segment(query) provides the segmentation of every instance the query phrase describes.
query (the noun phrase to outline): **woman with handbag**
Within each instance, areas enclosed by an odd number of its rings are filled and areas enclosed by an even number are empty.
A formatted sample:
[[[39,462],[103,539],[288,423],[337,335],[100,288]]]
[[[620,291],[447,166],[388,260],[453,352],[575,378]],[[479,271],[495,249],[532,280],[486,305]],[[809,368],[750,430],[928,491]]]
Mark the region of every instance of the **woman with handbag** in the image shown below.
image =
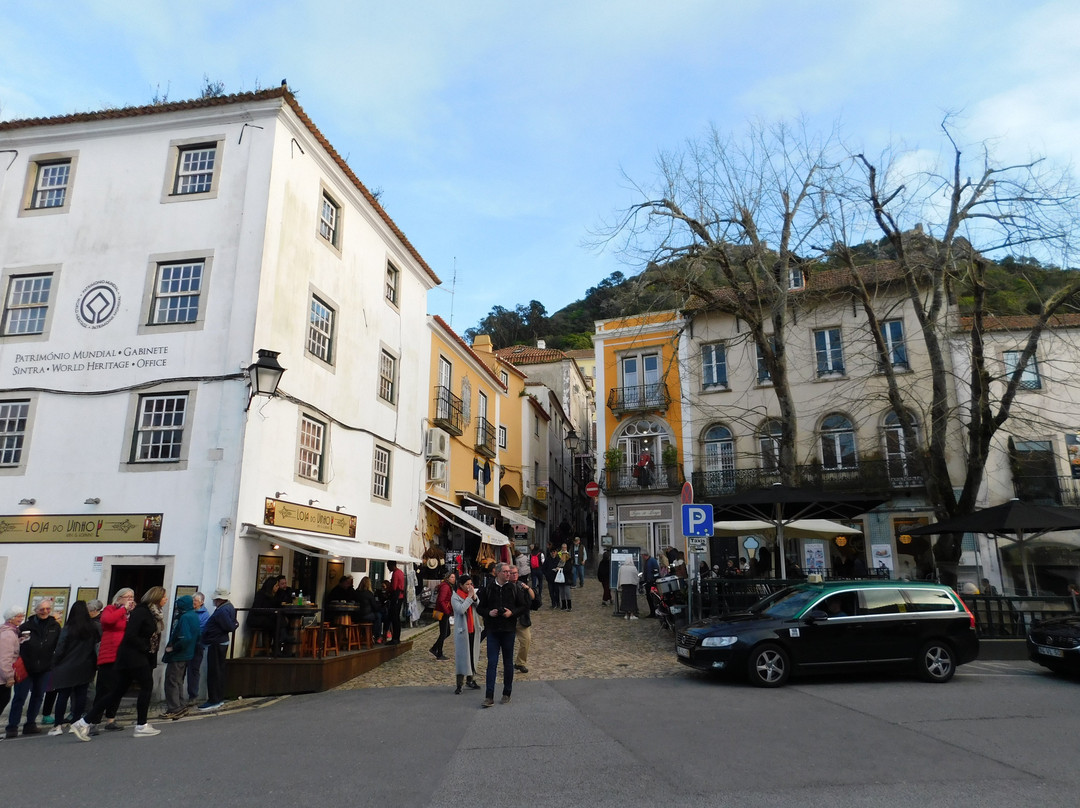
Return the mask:
[[[452,611],[451,597],[456,583],[456,576],[455,572],[449,572],[438,586],[432,615],[439,621],[439,635],[433,646],[429,649],[431,654],[438,660],[443,660],[447,659],[443,652],[444,641],[450,634],[450,618]]]
[[[471,689],[479,689],[479,685],[475,682],[474,678],[479,652],[476,636],[478,621],[475,608],[478,603],[478,597],[470,575],[464,575],[457,581],[457,587],[451,597],[451,605],[454,616],[454,638],[456,683],[455,694],[461,694],[463,685]]]
[[[573,578],[571,556],[567,546],[564,542],[556,555],[557,559],[555,578],[555,583],[559,593],[560,611],[572,611],[571,591]]]
[[[15,683],[15,663],[19,659],[20,643],[18,627],[25,621],[25,609],[19,606],[13,606],[4,611],[4,622],[0,627],[0,714],[5,709],[10,700]]]

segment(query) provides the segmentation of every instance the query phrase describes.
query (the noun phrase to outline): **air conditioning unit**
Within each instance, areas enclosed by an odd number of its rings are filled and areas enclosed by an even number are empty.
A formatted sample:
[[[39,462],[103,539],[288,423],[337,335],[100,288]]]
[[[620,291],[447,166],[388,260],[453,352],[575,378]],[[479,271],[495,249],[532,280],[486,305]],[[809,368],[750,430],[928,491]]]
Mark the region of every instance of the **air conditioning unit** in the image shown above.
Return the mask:
[[[448,458],[449,444],[449,437],[448,433],[441,429],[435,428],[427,430],[425,455],[430,459],[446,460]]]
[[[445,481],[446,477],[446,462],[439,460],[433,460],[428,463],[428,482]]]

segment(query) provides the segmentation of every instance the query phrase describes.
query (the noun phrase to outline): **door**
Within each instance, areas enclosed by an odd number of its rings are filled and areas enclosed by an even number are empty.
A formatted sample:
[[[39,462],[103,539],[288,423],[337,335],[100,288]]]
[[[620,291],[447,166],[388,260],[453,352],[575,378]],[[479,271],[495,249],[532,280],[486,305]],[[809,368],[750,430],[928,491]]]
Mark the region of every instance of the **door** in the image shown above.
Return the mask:
[[[114,565],[111,570],[107,599],[103,599],[105,603],[111,603],[117,591],[123,588],[130,588],[134,591],[137,602],[152,586],[164,586],[165,565]]]

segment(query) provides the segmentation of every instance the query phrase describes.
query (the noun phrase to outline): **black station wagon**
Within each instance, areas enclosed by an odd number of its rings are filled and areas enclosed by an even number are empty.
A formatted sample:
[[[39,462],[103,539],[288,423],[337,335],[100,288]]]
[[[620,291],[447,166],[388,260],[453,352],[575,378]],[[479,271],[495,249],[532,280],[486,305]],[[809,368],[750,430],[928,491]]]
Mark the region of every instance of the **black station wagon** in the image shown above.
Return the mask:
[[[958,666],[976,659],[979,647],[974,617],[953,589],[937,584],[893,581],[848,581],[798,584],[775,593],[753,605],[747,612],[701,621],[678,632],[676,649],[679,661],[700,671],[744,673],[758,687],[782,686],[792,674],[873,670],[907,670],[930,682],[948,682]]]

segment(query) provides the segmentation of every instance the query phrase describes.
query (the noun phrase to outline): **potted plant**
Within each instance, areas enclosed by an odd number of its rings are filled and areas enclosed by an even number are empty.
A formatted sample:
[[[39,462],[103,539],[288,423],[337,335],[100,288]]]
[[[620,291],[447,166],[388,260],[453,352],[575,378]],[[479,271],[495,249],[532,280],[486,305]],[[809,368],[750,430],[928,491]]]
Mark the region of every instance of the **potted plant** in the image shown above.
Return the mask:
[[[623,467],[625,456],[624,452],[620,447],[615,447],[604,452],[605,469],[609,471],[616,471]]]
[[[678,449],[672,444],[668,443],[663,446],[661,454],[662,463],[664,467],[674,467],[678,462]]]

